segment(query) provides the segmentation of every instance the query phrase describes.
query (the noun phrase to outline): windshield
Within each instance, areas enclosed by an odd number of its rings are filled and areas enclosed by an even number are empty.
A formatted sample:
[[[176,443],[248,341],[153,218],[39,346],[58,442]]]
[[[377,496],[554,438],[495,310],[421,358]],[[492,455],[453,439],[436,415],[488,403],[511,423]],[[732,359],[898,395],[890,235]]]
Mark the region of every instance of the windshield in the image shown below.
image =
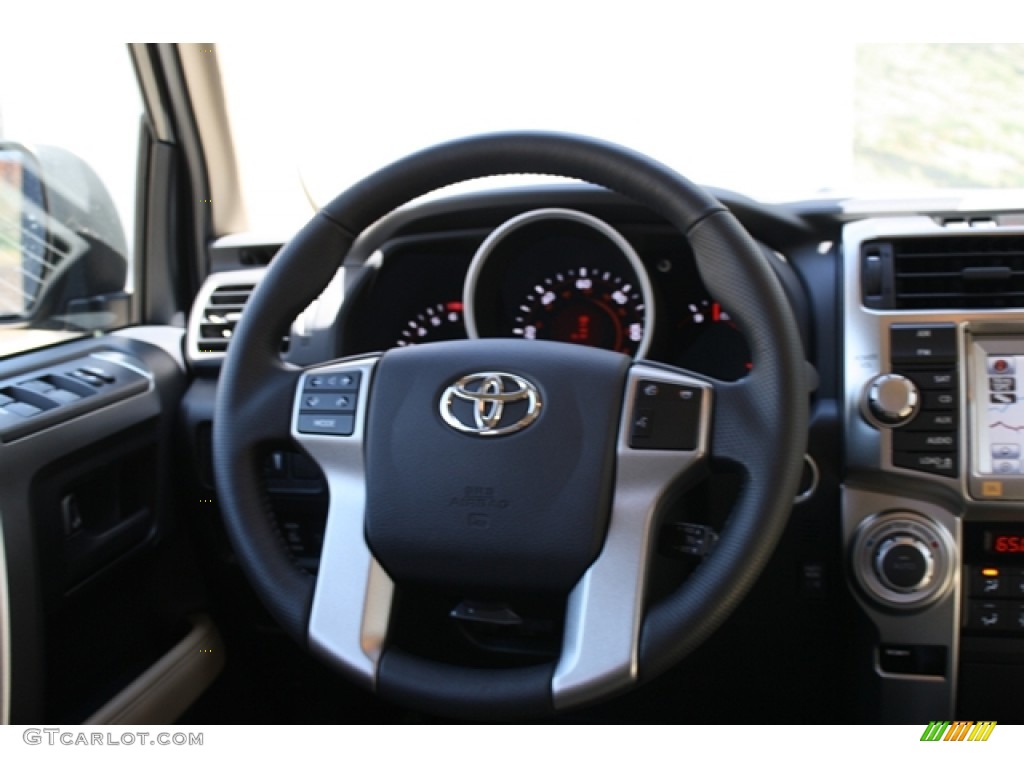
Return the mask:
[[[218,45],[252,228],[296,227],[310,216],[311,200],[320,206],[355,181],[392,160],[424,146],[476,132],[521,129],[572,131],[625,144],[659,159],[700,184],[728,188],[768,202],[823,197],[906,195],[939,188],[1024,189],[1024,102],[1021,98],[1024,44],[861,44],[823,40],[795,45],[745,40],[733,50],[719,40],[681,39],[677,27],[652,25],[643,36],[616,33],[615,18],[586,18],[571,38],[560,27],[510,22],[480,34],[410,25],[381,36],[352,32],[338,45],[295,44],[269,55],[262,41]]]

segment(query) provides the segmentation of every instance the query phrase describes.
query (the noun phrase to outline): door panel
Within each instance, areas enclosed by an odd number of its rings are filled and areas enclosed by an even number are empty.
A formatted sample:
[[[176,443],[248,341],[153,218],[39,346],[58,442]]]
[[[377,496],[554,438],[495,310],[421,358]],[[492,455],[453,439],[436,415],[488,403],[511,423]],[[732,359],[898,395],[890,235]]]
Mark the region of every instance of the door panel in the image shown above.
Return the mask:
[[[187,381],[180,360],[180,331],[164,329],[151,336],[169,342],[170,352],[138,339],[114,336],[69,343],[0,362],[0,390],[7,398],[40,406],[40,411],[0,406],[0,517],[7,564],[9,671],[0,682],[10,687],[10,722],[83,723],[128,688],[157,699],[157,706],[136,717],[169,717],[187,705],[162,707],[159,698],[187,699],[216,675],[217,665],[206,665],[192,694],[146,687],[146,671],[175,658],[172,650],[204,624],[205,592],[187,539],[174,517],[177,509],[173,423]],[[213,646],[216,629],[201,636]],[[72,391],[74,398],[54,390]]]

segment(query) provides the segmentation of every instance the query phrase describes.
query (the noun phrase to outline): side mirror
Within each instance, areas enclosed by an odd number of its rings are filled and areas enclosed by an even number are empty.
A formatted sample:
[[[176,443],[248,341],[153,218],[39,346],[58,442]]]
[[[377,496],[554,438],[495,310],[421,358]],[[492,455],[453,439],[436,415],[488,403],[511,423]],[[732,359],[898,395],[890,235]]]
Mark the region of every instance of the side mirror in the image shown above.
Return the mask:
[[[47,254],[45,222],[47,218],[38,164],[28,150],[8,144],[0,144],[0,317],[23,316],[29,313],[40,291]]]
[[[92,168],[71,152],[57,147],[29,147],[0,141],[0,323],[16,323],[35,328],[92,331],[128,323],[128,295],[125,291],[128,260],[125,236],[111,196]]]

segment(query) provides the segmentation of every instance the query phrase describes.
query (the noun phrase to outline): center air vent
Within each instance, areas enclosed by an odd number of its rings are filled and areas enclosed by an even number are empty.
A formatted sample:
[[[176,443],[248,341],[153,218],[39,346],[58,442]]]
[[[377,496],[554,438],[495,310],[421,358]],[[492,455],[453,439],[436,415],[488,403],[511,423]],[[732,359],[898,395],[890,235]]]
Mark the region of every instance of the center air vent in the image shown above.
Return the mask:
[[[948,236],[904,238],[864,243],[861,254],[862,296],[866,307],[890,309],[983,309],[1024,307],[1024,236],[987,234],[972,236]]]

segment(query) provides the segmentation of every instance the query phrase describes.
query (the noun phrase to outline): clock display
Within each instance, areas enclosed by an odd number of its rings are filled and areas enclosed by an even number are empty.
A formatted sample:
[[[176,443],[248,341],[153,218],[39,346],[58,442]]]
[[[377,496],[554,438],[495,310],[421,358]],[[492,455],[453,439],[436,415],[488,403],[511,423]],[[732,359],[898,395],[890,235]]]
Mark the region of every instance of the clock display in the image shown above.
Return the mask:
[[[1011,533],[995,531],[986,531],[983,539],[985,551],[994,554],[1019,554],[1024,553],[1024,533]]]

